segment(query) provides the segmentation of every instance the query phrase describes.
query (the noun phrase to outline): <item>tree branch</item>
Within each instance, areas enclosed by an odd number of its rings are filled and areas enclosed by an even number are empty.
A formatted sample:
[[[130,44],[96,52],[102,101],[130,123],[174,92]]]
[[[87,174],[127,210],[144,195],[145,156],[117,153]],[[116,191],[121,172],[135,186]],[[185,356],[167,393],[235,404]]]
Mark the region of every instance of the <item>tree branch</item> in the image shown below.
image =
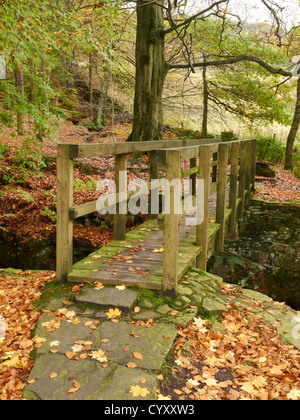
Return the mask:
[[[241,55],[241,56],[229,58],[224,60],[210,61],[195,63],[193,63],[193,68],[197,68],[219,66],[238,63],[245,61],[256,63],[268,71],[269,73],[282,75],[287,77],[292,76],[292,72],[279,68],[277,69],[273,67],[259,58],[254,56],[248,55]],[[190,68],[190,64],[172,64],[168,63],[167,66],[168,70],[173,69],[186,69]]]
[[[227,0],[220,0],[218,1],[217,1],[207,8],[206,9],[199,12],[185,20],[176,25],[175,25],[173,20],[173,25],[169,28],[165,29],[161,31],[161,35],[163,36],[167,34],[177,30],[182,27],[185,26],[187,27],[188,25],[199,17],[204,15],[206,13],[211,10],[215,7],[223,3],[227,3],[229,1]]]

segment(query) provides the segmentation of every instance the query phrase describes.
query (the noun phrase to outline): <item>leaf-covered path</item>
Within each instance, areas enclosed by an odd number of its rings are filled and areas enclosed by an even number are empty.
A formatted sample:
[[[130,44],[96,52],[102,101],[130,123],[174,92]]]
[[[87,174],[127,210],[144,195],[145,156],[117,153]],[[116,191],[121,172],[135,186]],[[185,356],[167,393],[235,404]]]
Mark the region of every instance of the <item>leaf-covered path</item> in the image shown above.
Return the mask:
[[[299,380],[300,352],[292,344],[300,347],[300,339],[292,340],[292,333],[299,334],[299,315],[282,303],[274,302],[265,295],[223,284],[221,279],[197,270],[191,270],[181,282],[179,298],[175,302],[163,300],[158,293],[146,291],[136,292],[121,286],[105,287],[99,282],[91,287],[78,285],[56,290],[53,283],[54,273],[2,273],[0,293],[1,312],[6,306],[7,338],[2,344],[0,369],[1,399],[41,398],[46,399],[83,399],[87,398],[108,400],[179,399],[197,400],[202,399],[300,399],[300,384]],[[48,282],[38,312],[27,311],[33,307],[30,302],[39,297],[39,288]],[[22,286],[22,293],[16,287],[7,287],[11,294],[5,293],[5,300],[2,286],[14,285]],[[54,289],[59,297],[52,299]],[[36,289],[31,289],[34,281]],[[22,396],[24,385],[26,393]]]

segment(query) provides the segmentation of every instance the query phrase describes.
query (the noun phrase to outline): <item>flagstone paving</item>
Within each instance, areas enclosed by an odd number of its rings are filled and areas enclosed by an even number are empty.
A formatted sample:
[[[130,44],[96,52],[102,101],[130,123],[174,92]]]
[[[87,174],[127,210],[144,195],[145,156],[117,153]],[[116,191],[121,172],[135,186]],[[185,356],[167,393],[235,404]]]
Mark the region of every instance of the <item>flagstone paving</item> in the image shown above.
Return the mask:
[[[247,309],[260,316],[277,328],[284,340],[300,349],[300,313],[260,293],[242,289],[239,293],[231,295],[231,286],[224,285],[222,278],[191,268],[179,286],[179,297],[174,301],[162,298],[159,292],[151,291],[121,290],[107,286],[97,291],[93,286],[85,286],[66,304],[70,299],[69,295],[51,300],[38,322],[34,332],[36,348],[34,356],[35,362],[24,395],[25,399],[58,400],[116,400],[157,399],[158,375],[161,371],[176,339],[179,325],[185,326],[197,316],[207,317],[227,311],[228,305],[235,301],[236,308],[242,310]],[[146,390],[146,397],[133,397],[130,388],[137,385]],[[113,318],[107,317],[110,309]],[[224,294],[224,287],[228,289],[229,293]],[[116,307],[121,313],[118,317]]]

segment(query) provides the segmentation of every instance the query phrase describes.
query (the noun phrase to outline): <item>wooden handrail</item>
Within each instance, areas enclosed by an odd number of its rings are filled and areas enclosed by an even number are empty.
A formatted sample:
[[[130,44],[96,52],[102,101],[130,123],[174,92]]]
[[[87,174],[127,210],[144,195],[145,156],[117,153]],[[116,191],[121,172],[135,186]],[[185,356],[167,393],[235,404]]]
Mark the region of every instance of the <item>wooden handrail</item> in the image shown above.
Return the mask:
[[[117,209],[114,223],[115,239],[124,240],[126,233],[126,225],[127,215],[122,211],[120,206],[127,205],[126,201],[131,198],[137,191],[127,191],[126,176],[123,184],[119,182],[119,172],[127,172],[127,164],[128,154],[139,152],[150,152],[150,170],[151,180],[148,184],[148,190],[153,193],[159,186],[158,175],[159,163],[166,165],[166,178],[170,183],[175,179],[180,179],[188,177],[192,180],[192,194],[195,196],[200,183],[196,183],[197,176],[204,181],[204,203],[197,202],[198,210],[200,205],[204,208],[203,222],[196,227],[197,245],[203,249],[197,260],[197,266],[206,271],[207,260],[212,251],[209,247],[208,238],[209,219],[208,206],[209,198],[213,192],[217,192],[217,209],[216,213],[217,235],[213,246],[218,250],[222,250],[224,245],[225,226],[228,222],[230,237],[236,238],[238,219],[242,217],[244,207],[247,206],[250,190],[254,188],[257,140],[241,140],[230,142],[223,142],[219,139],[161,141],[80,145],[66,144],[59,144],[57,156],[57,279],[63,281],[72,270],[73,252],[73,220],[99,210],[97,206],[97,200],[74,207],[73,200],[73,159],[86,157],[112,155],[116,156],[115,173],[116,193],[112,197]],[[164,229],[164,273],[162,283],[162,291],[164,295],[172,297],[177,296],[178,274],[178,224],[180,215],[176,213],[174,206],[174,188],[170,187],[170,214],[165,214]],[[230,180],[229,205],[230,212],[226,206],[226,185]],[[181,162],[190,159],[190,169],[182,171]],[[230,177],[227,176],[229,150],[231,152]]]

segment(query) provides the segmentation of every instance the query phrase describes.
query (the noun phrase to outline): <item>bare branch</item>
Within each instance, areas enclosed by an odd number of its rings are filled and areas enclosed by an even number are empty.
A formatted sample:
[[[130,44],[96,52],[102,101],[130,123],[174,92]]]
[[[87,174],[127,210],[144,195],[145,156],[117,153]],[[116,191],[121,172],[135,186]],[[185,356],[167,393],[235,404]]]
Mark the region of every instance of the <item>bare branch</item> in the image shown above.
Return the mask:
[[[162,30],[160,35],[165,35],[174,31],[175,31],[184,26],[188,26],[195,20],[200,17],[203,17],[205,14],[221,4],[226,3],[229,1],[227,0],[221,0],[214,2],[212,5],[205,9],[197,13],[185,20],[176,25],[172,24],[170,28]]]
[[[256,63],[265,69],[269,72],[273,74],[277,74],[282,75],[287,77],[292,76],[292,72],[279,68],[277,69],[273,67],[259,58],[254,56],[248,55],[243,55],[236,57],[228,58],[224,60],[210,61],[195,63],[193,63],[193,67],[196,68],[219,66],[238,63],[245,61]],[[185,69],[190,68],[190,64],[172,64],[168,63],[167,65],[168,69]]]

